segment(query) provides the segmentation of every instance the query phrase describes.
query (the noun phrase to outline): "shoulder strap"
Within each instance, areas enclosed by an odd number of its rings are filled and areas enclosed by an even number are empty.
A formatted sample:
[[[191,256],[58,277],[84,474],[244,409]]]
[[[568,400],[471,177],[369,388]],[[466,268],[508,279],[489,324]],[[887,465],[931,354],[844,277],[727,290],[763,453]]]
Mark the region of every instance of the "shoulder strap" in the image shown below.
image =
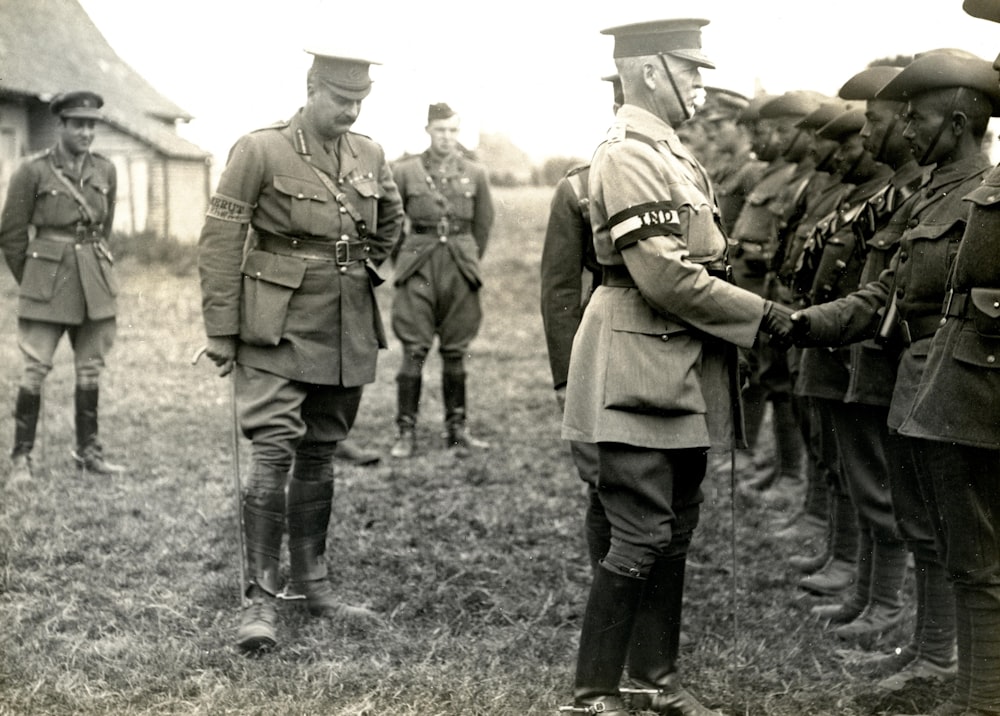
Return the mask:
[[[73,183],[63,173],[56,165],[50,153],[49,158],[49,163],[52,170],[58,179],[62,182],[87,218],[89,224],[94,225],[100,223],[97,218],[92,207],[87,202],[83,196]]]

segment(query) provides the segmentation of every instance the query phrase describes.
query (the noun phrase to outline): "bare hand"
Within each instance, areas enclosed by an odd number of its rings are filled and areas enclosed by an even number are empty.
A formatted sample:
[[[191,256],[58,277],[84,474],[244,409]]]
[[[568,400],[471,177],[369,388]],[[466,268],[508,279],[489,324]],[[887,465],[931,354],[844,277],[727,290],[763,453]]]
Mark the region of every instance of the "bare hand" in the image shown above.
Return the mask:
[[[227,375],[232,371],[235,361],[237,342],[236,336],[214,336],[208,338],[208,343],[206,349],[206,355],[215,365],[220,367],[219,376],[223,377]]]

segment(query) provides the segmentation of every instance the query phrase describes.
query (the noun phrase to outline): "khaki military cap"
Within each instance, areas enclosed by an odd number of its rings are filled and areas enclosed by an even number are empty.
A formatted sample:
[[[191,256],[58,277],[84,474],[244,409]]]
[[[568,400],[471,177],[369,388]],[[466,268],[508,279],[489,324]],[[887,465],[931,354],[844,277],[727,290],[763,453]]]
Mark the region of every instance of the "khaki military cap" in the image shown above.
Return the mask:
[[[818,130],[845,111],[851,107],[850,103],[840,100],[829,100],[823,102],[819,107],[798,121],[795,126],[803,129]]]
[[[760,118],[765,119],[788,117],[804,117],[820,108],[821,104],[830,99],[810,90],[793,90],[778,96],[763,104],[760,109]]]
[[[369,73],[369,65],[377,65],[382,63],[366,59],[326,54],[307,48],[306,52],[314,56],[312,68],[313,76],[334,90],[340,95],[350,100],[362,100],[370,93],[372,82]]]
[[[972,16],[996,22],[1000,22],[1000,0],[964,0],[963,4],[963,8],[966,13]]]
[[[90,91],[74,91],[57,95],[51,102],[51,112],[63,118],[75,118],[101,120],[103,116],[100,110],[104,103],[103,98],[97,93]]]
[[[875,95],[892,79],[902,71],[902,67],[888,66],[883,65],[870,67],[854,75],[838,91],[838,97],[848,100],[857,100],[866,101],[875,99]]]
[[[708,24],[709,20],[699,19],[665,19],[618,26],[602,30],[601,34],[612,35],[615,40],[613,58],[636,57],[665,54],[687,60],[699,66],[715,69],[715,64],[701,51],[701,27]]]
[[[428,124],[433,121],[437,120],[448,119],[455,116],[456,112],[446,103],[441,102],[429,105],[428,109],[427,120]]]
[[[930,91],[955,88],[967,88],[986,94],[991,104],[991,115],[1000,117],[1000,87],[997,73],[990,62],[966,52],[945,50],[921,54],[877,93],[876,99],[906,101]]]
[[[842,112],[818,130],[818,135],[823,138],[840,142],[855,134],[859,133],[865,124],[866,120],[865,111],[857,107],[853,107]]]

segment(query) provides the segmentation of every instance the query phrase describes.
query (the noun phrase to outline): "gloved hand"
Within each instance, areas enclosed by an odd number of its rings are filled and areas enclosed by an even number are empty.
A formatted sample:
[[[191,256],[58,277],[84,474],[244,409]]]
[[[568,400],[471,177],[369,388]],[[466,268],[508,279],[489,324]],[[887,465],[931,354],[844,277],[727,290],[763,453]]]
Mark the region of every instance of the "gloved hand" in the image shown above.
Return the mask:
[[[235,361],[237,342],[237,336],[213,336],[208,338],[206,350],[206,354],[220,369],[219,373],[220,377],[226,376],[232,371]]]
[[[794,312],[791,316],[792,327],[790,337],[793,344],[800,347],[813,347],[825,345],[814,337],[811,332],[810,313],[810,308],[805,308]]]
[[[793,310],[781,304],[769,300],[765,302],[765,312],[759,328],[780,341],[786,342],[790,340],[792,325],[791,317]]]

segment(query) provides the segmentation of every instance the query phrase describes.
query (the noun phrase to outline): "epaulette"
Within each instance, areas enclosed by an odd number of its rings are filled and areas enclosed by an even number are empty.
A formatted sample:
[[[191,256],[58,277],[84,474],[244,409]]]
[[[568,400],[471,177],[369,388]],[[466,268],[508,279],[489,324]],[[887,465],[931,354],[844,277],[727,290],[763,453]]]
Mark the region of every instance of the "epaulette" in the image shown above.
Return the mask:
[[[254,133],[262,131],[271,130],[279,130],[290,126],[290,120],[278,120],[270,125],[269,125],[252,130],[250,133]]]
[[[627,124],[624,122],[615,121],[609,128],[606,135],[605,141],[609,143],[624,141],[627,133]]]
[[[25,162],[33,161],[35,160],[44,158],[50,155],[52,151],[51,147],[30,154],[25,156],[23,160]]]

